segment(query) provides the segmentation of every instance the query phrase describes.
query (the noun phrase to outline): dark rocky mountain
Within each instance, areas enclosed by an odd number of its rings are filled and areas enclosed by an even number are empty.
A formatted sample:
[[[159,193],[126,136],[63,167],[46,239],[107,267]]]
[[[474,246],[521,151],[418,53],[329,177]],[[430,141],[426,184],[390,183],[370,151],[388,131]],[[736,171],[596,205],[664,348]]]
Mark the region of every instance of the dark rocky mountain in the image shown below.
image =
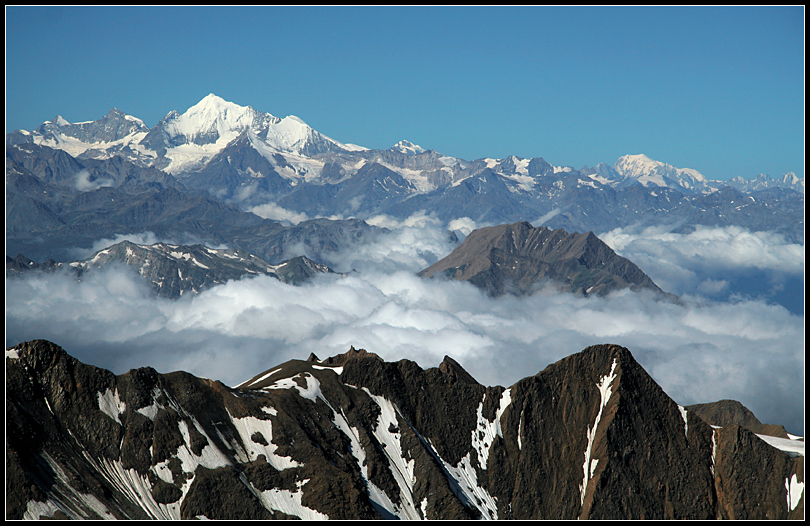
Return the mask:
[[[731,425],[738,425],[755,433],[776,437],[786,438],[790,437],[783,426],[774,424],[764,424],[748,409],[739,402],[732,400],[722,400],[716,402],[690,405],[686,407],[688,411],[693,411],[709,424],[719,427],[725,427]]]
[[[286,283],[297,285],[304,283],[319,273],[335,273],[328,266],[320,264],[304,256],[299,256],[276,265],[269,264],[263,259],[240,249],[214,249],[199,245],[173,245],[162,243],[150,245],[140,245],[127,241],[123,241],[98,252],[86,260],[71,263],[70,267],[82,273],[114,264],[122,264],[134,269],[148,282],[158,295],[175,299],[187,293],[197,293],[214,286],[229,281],[257,275],[267,275]]]
[[[611,345],[592,346],[506,388],[482,386],[451,358],[426,371],[407,359],[392,364],[367,351],[353,349],[328,359],[293,360],[271,368],[234,388],[182,372],[161,374],[150,368],[135,369],[120,375],[79,362],[55,344],[42,340],[23,343],[6,350],[6,518],[234,519],[361,519],[384,518],[437,519],[803,519],[803,441],[760,436],[734,422],[715,428],[668,397],[626,349]]]
[[[80,279],[88,272],[115,265],[127,266],[137,272],[159,296],[175,299],[189,293],[194,294],[228,281],[260,275],[266,275],[292,285],[301,285],[320,273],[335,273],[327,266],[316,262],[305,256],[300,256],[272,265],[260,257],[238,249],[214,249],[199,245],[174,245],[163,243],[148,245],[137,244],[129,241],[121,241],[97,252],[89,258],[64,264],[49,260],[39,264],[21,254],[14,258],[6,257],[6,277],[20,276],[29,271],[53,271],[61,268],[70,269]]]
[[[526,222],[476,229],[449,255],[419,273],[424,278],[440,276],[472,283],[493,296],[506,293],[529,294],[547,282],[552,282],[562,290],[588,295],[605,295],[610,292],[628,287],[634,290],[647,289],[663,295],[663,291],[640,269],[630,261],[617,255],[613,250],[592,233],[569,233],[561,229],[553,230],[543,227],[535,228]]]
[[[6,256],[6,277],[21,275],[29,271],[53,271],[62,267],[62,264],[50,259],[40,263],[31,260],[22,254],[19,254],[13,258],[7,255]]]

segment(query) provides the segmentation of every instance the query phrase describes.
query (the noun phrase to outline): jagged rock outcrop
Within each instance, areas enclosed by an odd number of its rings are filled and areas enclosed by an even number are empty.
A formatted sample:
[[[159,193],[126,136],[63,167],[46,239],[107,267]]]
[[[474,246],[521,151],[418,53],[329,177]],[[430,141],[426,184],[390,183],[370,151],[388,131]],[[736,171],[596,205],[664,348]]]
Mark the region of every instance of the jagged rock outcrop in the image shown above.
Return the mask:
[[[589,295],[603,295],[622,288],[647,289],[663,295],[663,291],[632,262],[619,256],[591,232],[570,234],[561,229],[553,230],[543,227],[534,228],[528,221],[483,228],[474,231],[449,255],[419,273],[423,277],[443,276],[472,283],[492,295],[500,295],[505,293],[528,294],[536,290],[545,282],[552,282],[562,290]]]
[[[147,367],[119,375],[79,362],[53,343],[41,340],[21,344],[6,350],[7,518],[154,518],[265,519],[269,518],[338,519],[404,518],[419,519],[620,519],[791,518],[803,515],[803,455],[790,454],[736,424],[716,429],[669,398],[625,348],[612,345],[592,346],[508,387],[480,385],[452,357],[427,370],[408,360],[389,363],[373,353],[355,349],[327,359],[290,360],[233,388],[182,372],[161,374]]]
[[[752,432],[777,437],[790,438],[783,426],[774,424],[762,424],[753,413],[739,402],[734,400],[721,400],[716,402],[690,405],[687,409],[695,412],[705,421],[713,426],[722,427],[738,425]]]
[[[316,262],[305,256],[298,256],[274,265],[255,255],[239,249],[214,249],[201,245],[178,245],[163,243],[145,245],[123,241],[98,251],[89,258],[64,264],[48,260],[39,265],[20,254],[14,259],[6,257],[6,276],[19,276],[31,270],[52,271],[62,268],[71,269],[79,280],[88,272],[115,265],[126,266],[136,271],[149,285],[157,295],[175,300],[186,294],[194,294],[228,281],[261,275],[273,277],[287,284],[300,285],[320,274],[335,272],[327,266]]]

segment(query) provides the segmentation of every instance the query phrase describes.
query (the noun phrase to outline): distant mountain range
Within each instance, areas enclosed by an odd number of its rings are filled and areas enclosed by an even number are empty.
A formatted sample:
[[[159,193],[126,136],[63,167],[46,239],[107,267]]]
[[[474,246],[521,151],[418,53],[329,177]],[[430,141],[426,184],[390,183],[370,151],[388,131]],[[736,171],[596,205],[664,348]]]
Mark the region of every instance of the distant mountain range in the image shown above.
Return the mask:
[[[274,228],[266,220],[325,218],[368,219],[380,214],[402,219],[423,211],[445,221],[467,217],[482,226],[524,221],[570,232],[603,232],[622,227],[665,226],[676,232],[689,232],[697,226],[740,226],[750,230],[778,232],[797,244],[804,241],[804,181],[789,173],[776,180],[764,174],[752,180],[713,181],[693,169],[677,168],[641,155],[626,155],[611,165],[580,168],[554,166],[540,157],[466,160],[455,158],[403,141],[384,151],[339,142],[319,133],[294,116],[282,118],[231,103],[211,94],[183,113],[172,111],[152,128],[114,108],[101,120],[72,124],[59,117],[30,132],[21,130],[6,135],[7,241],[12,251],[40,260],[50,257],[65,261],[67,247],[84,247],[102,237],[148,230],[162,236],[184,235],[192,241],[247,250],[275,263],[277,255],[268,252],[267,233]],[[350,237],[361,237],[359,225],[334,222],[333,226]]]
[[[150,368],[134,369],[121,375],[81,363],[52,342],[38,340],[6,349],[6,519],[356,519],[787,519],[804,517],[804,441],[773,425],[766,429],[743,407],[730,401],[684,407],[671,400],[625,348],[611,345],[592,346],[506,388],[481,385],[449,356],[438,367],[423,369],[410,360],[388,363],[372,353],[355,349],[321,361],[317,356],[273,366],[234,388],[180,371],[163,375]]]

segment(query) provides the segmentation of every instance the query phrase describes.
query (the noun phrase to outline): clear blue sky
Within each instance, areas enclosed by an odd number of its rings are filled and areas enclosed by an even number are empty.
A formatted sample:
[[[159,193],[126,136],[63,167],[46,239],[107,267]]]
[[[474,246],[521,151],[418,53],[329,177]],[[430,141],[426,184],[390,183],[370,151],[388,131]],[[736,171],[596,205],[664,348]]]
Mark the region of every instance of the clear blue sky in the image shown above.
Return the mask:
[[[113,106],[153,126],[171,110],[184,111],[209,93],[279,116],[296,115],[321,132],[339,141],[384,149],[403,139],[464,159],[541,156],[553,164],[580,167],[601,162],[613,164],[620,155],[641,153],[676,166],[695,168],[711,179],[793,172],[804,178],[804,6],[793,7],[719,8],[375,7],[215,7],[6,7],[6,130],[31,129],[59,114],[73,122],[102,118]]]

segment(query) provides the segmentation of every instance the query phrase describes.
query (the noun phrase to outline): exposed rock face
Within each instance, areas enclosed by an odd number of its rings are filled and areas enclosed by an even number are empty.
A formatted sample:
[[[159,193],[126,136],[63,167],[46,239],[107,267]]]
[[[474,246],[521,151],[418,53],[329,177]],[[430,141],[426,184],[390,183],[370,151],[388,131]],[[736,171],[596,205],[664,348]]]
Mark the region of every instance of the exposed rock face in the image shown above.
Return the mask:
[[[712,403],[696,404],[686,407],[690,411],[694,411],[705,421],[713,426],[722,427],[737,425],[755,433],[784,438],[789,438],[784,426],[772,424],[764,424],[759,421],[754,414],[739,402],[732,400],[722,400]]]
[[[276,265],[271,265],[260,257],[239,249],[214,249],[199,245],[175,245],[160,243],[149,245],[140,245],[127,241],[123,241],[98,252],[86,260],[70,263],[71,267],[81,272],[114,264],[123,264],[133,268],[148,282],[158,295],[175,299],[186,293],[197,293],[216,285],[250,276],[267,275],[286,283],[297,285],[305,282],[319,273],[335,273],[331,269],[304,256],[299,256]]]
[[[49,259],[40,264],[29,259],[22,254],[18,254],[16,257],[12,258],[6,254],[6,277],[20,275],[30,270],[49,271],[54,271],[61,267],[61,264],[51,259]]]
[[[6,277],[20,276],[29,271],[54,271],[61,268],[71,269],[80,280],[86,273],[113,265],[122,265],[134,269],[159,296],[176,299],[185,294],[193,294],[226,282],[259,275],[267,275],[288,284],[301,285],[321,273],[335,273],[332,269],[301,255],[272,266],[260,257],[239,249],[214,249],[201,245],[177,245],[162,243],[142,245],[127,241],[122,241],[97,252],[87,259],[64,264],[48,260],[39,265],[20,254],[14,259],[6,257]]]
[[[53,518],[366,519],[376,518],[447,519],[615,519],[788,518],[803,516],[803,456],[790,455],[737,425],[715,429],[670,399],[624,348],[611,345],[592,346],[506,388],[479,385],[456,361],[446,357],[439,367],[425,370],[407,359],[392,363],[361,349],[321,361],[315,355],[279,365],[233,388],[181,372],[162,375],[147,367],[119,375],[80,363],[50,341],[33,341],[6,350],[7,518]]]
[[[551,281],[564,290],[577,293],[603,295],[622,288],[647,289],[663,293],[648,276],[630,261],[619,256],[607,245],[590,232],[569,234],[563,229],[553,230],[542,227],[534,228],[527,221],[513,224],[482,228],[474,231],[449,255],[421,272],[422,277],[442,275],[459,280],[469,281],[492,295],[500,295],[506,293],[527,294],[537,289],[544,281]]]

